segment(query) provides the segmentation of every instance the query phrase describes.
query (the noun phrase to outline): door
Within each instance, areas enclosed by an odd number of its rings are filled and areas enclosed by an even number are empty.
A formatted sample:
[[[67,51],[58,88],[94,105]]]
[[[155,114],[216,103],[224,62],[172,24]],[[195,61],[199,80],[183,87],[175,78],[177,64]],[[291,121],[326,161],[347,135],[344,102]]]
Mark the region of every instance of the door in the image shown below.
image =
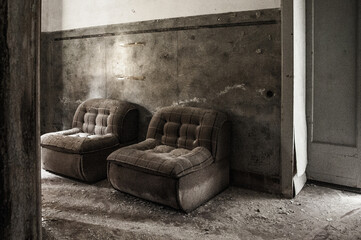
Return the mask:
[[[361,134],[360,99],[361,93],[360,82],[360,40],[361,0],[308,0],[307,5],[307,111],[308,133],[308,149],[309,163],[307,171],[308,178],[320,181],[357,188],[361,188]]]

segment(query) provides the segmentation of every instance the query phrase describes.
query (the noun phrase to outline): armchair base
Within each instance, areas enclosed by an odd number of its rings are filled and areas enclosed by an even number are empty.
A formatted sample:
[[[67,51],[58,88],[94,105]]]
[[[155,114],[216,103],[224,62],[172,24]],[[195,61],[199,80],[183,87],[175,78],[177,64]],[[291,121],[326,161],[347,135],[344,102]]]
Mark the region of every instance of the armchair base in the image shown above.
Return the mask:
[[[115,189],[138,197],[169,206],[176,209],[180,209],[186,212],[190,212],[228,187],[229,183],[229,162],[225,160],[223,161],[218,161],[200,170],[190,173],[179,178],[175,178],[153,174],[119,165],[115,162],[108,162],[108,180]]]
[[[107,178],[106,173],[107,164],[106,159],[108,155],[119,147],[118,146],[107,149],[83,154],[69,153],[56,151],[51,149],[42,147],[41,150],[42,168],[48,171],[53,172],[60,175],[69,177],[91,183]]]

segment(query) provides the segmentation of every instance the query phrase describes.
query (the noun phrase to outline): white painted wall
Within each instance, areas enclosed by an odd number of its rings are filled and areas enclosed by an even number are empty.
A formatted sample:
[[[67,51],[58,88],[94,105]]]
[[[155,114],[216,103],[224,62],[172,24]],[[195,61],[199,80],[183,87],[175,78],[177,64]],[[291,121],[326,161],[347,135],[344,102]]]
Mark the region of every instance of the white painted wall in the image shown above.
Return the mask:
[[[47,32],[72,29],[104,25],[169,18],[232,12],[254,10],[274,8],[280,8],[281,0],[85,0],[42,0],[42,31]]]

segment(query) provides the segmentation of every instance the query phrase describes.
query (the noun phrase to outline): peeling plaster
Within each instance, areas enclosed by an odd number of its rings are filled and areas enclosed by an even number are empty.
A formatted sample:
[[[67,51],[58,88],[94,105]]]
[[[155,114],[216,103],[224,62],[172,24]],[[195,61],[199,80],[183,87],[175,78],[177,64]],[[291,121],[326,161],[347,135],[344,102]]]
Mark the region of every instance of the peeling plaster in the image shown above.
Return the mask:
[[[59,97],[59,101],[64,105],[66,105],[73,104],[74,102],[74,101],[69,98],[65,97]],[[80,99],[77,100],[75,102],[78,106],[79,105],[84,101]]]
[[[138,81],[137,80],[141,81],[145,81],[146,77],[144,76],[126,76],[120,75],[115,77],[117,78],[115,79],[120,80],[134,80]]]
[[[73,102],[70,98],[64,97],[60,98],[62,97],[59,97],[59,101],[64,105],[67,105]]]
[[[204,103],[208,100],[205,98],[200,98],[194,97],[193,99],[181,100],[177,102],[173,102],[172,105],[173,106],[183,106],[189,103]]]
[[[262,95],[264,95],[264,92],[267,90],[264,88],[260,89],[259,89],[256,91]]]
[[[228,86],[223,90],[216,95],[219,96],[220,96],[225,94],[234,89],[239,89],[246,90],[245,84],[243,83],[241,84],[237,84],[232,86]]]

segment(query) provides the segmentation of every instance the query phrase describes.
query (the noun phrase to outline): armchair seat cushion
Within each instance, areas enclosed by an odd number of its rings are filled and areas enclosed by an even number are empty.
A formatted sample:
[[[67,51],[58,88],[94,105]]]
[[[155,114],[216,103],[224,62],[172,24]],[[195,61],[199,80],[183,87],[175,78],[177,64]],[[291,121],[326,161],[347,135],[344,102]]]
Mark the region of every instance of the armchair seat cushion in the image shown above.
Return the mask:
[[[177,148],[166,145],[161,145],[154,139],[148,139],[146,141],[123,148],[120,149],[114,152],[108,157],[108,161],[112,162],[118,165],[135,169],[141,171],[163,176],[175,178],[179,178],[190,173],[197,171],[206,167],[211,164],[214,160],[209,150],[203,147],[197,147],[192,150],[181,148]],[[153,148],[148,149],[144,147],[146,144],[156,146]]]
[[[62,152],[80,154],[95,152],[106,149],[113,148],[119,145],[119,141],[117,136],[113,134],[97,135],[81,132],[81,130],[77,128],[74,128],[69,130],[52,133],[45,134],[41,136],[41,146],[49,149]]]

